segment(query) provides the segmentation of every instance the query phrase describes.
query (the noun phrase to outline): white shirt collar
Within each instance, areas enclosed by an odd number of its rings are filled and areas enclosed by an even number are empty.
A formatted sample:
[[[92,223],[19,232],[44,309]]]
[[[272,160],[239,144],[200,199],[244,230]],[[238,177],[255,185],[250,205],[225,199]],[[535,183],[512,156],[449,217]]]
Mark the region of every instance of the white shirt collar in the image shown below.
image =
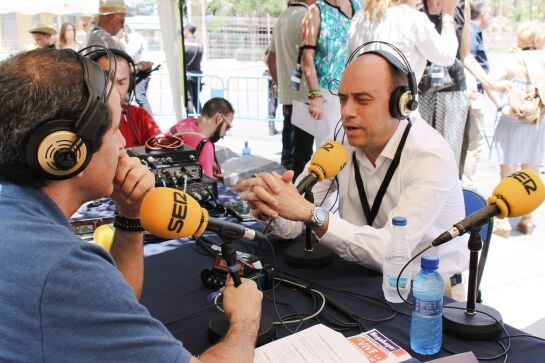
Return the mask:
[[[356,150],[356,157],[365,168],[372,169],[377,168],[384,162],[381,160],[386,159],[392,160],[395,156],[398,146],[408,122],[407,120],[401,120],[399,123],[397,128],[394,133],[389,140],[378,157],[375,163],[376,166],[374,168],[368,158],[362,150],[358,148]]]

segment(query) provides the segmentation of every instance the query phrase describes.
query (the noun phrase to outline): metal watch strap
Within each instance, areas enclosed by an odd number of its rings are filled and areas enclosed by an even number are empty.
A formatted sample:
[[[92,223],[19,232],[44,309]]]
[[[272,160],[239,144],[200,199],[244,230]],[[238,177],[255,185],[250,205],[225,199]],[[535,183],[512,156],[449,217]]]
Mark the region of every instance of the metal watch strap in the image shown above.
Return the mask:
[[[117,214],[117,212],[116,211],[114,218],[114,223],[113,221],[114,228],[128,232],[140,232],[144,231],[144,230],[141,224],[140,219],[133,219],[124,217]]]
[[[310,226],[315,227],[321,227],[325,222],[324,220],[320,225],[316,219],[315,215],[315,211],[318,209],[323,209],[319,207],[314,207],[311,211],[311,220],[309,224]]]

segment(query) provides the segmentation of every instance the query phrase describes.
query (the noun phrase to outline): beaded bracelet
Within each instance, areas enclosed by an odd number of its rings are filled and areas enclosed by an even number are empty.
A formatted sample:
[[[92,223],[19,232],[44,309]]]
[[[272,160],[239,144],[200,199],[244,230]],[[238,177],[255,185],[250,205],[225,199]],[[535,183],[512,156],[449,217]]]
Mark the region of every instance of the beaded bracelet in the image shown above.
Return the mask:
[[[314,89],[316,90],[311,90],[308,94],[308,98],[311,99],[319,97],[321,97],[321,91],[318,89]]]

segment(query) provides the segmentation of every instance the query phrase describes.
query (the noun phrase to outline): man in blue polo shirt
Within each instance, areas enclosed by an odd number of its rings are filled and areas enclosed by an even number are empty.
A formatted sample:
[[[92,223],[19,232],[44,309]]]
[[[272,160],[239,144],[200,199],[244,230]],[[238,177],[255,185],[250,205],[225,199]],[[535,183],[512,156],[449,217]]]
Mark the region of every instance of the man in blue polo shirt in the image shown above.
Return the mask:
[[[144,196],[154,186],[154,176],[135,159],[125,153],[125,141],[119,130],[120,96],[115,87],[108,100],[104,74],[98,65],[71,51],[63,50],[40,49],[18,54],[0,63],[0,257],[0,361],[109,362],[207,362],[224,361],[251,362],[261,309],[261,294],[253,283],[245,279],[239,287],[228,286],[224,291],[224,309],[232,324],[226,338],[196,359],[138,302],[143,282],[143,235],[139,219],[140,204]],[[70,229],[68,218],[86,201],[110,195],[117,205],[116,230],[110,254],[98,246],[79,239]],[[73,150],[77,140],[85,142],[77,151]]]

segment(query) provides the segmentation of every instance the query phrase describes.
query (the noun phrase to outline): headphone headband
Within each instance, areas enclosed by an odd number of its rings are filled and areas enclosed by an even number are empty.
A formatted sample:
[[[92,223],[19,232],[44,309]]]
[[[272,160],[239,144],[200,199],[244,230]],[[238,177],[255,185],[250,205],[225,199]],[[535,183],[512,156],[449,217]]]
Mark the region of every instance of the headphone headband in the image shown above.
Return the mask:
[[[375,54],[381,57],[387,61],[393,66],[406,74],[408,82],[408,87],[400,87],[392,92],[390,103],[390,112],[392,116],[398,119],[404,119],[408,117],[411,111],[417,110],[418,104],[416,97],[418,91],[418,87],[415,75],[406,57],[400,49],[394,45],[388,42],[376,40],[363,43],[352,52],[347,61],[345,68],[352,62],[354,58],[366,54]],[[392,53],[381,49],[375,49],[363,52],[358,54],[362,49],[373,44],[381,44],[386,46],[393,50],[399,57],[401,61]]]

